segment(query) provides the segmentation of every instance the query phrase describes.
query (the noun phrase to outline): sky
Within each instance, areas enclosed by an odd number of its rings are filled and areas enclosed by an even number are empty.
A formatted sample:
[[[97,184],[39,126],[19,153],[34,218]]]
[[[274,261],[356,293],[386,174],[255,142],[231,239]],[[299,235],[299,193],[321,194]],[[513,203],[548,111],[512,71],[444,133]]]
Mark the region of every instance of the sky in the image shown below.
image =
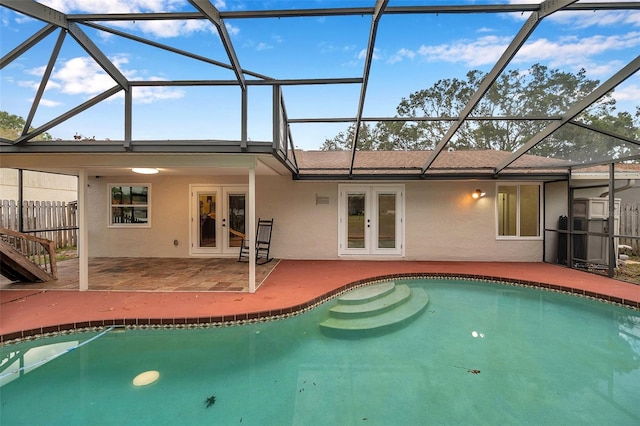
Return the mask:
[[[428,88],[441,79],[462,78],[471,70],[489,71],[528,17],[528,13],[503,13],[499,14],[434,14],[386,15],[380,20],[363,114],[367,117],[393,116],[398,103],[415,91]],[[358,16],[263,19],[227,19],[224,23],[242,68],[277,79],[362,78],[371,23],[371,15]],[[543,20],[508,66],[524,72],[536,63],[573,73],[585,68],[587,78],[604,81],[637,56],[640,51],[640,10],[623,11],[559,12]],[[133,87],[133,139],[240,139],[240,88],[229,87]],[[233,71],[185,58],[82,25],[80,27],[129,80],[235,80]],[[113,79],[70,37],[66,38],[35,116],[33,127],[39,126],[115,85]],[[103,22],[99,24],[187,51],[230,64],[214,24],[204,20],[173,21]],[[26,118],[45,68],[58,35],[57,31],[0,71],[0,109]],[[360,84],[287,86],[283,88],[288,118],[351,118],[357,116]],[[98,140],[119,140],[124,138],[124,98],[120,93],[48,131],[54,138],[71,139],[75,134]],[[196,11],[186,0],[39,0],[43,4],[65,13],[104,13]],[[372,7],[375,0],[308,0],[304,1],[270,0],[211,0],[220,11],[354,7]],[[248,86],[250,140],[271,140],[272,94],[270,87]],[[0,6],[0,56],[8,53],[44,25],[40,22]],[[349,123],[291,124],[295,146],[305,149],[317,149],[327,139],[346,129]],[[633,112],[640,103],[640,75],[636,73],[613,92],[619,110]],[[388,6],[469,4],[540,3],[535,1],[446,1],[390,0]]]

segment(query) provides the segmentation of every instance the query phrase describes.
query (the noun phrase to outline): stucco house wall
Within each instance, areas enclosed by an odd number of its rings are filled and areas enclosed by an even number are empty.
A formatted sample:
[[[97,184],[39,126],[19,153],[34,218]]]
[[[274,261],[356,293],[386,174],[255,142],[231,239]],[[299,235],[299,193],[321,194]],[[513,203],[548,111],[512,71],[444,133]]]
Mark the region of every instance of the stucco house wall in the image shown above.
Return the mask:
[[[89,178],[88,199],[89,238],[90,256],[189,257],[189,184],[234,185],[247,185],[247,176],[157,176]],[[542,261],[542,240],[498,240],[496,236],[495,203],[496,181],[445,181],[405,182],[405,260],[476,261]],[[338,182],[324,182],[294,181],[288,176],[256,176],[256,217],[275,218],[272,240],[272,256],[284,259],[338,259]],[[152,227],[124,229],[108,227],[109,183],[151,183]],[[478,200],[471,199],[472,191],[480,187],[487,192],[486,196]]]
[[[495,200],[497,185],[495,181],[475,181],[471,182],[449,181],[438,181],[434,182],[410,182],[406,186],[406,260],[474,261],[541,261],[542,240],[497,240],[496,235],[496,209]],[[486,192],[486,196],[477,200],[472,198],[471,194],[477,187]]]

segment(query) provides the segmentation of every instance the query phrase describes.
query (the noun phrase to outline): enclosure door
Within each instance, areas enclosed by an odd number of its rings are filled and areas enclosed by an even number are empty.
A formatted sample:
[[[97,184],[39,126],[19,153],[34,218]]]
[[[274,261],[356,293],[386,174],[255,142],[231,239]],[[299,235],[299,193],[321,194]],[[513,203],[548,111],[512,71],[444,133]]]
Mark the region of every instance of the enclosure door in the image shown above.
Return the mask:
[[[403,222],[404,203],[403,198],[404,188],[400,186],[378,186],[340,185],[339,190],[339,255],[403,255],[403,239],[404,235]]]
[[[190,254],[195,255],[237,255],[242,239],[245,234],[245,218],[248,187],[242,187],[198,186],[193,184],[190,188],[191,204],[190,212],[191,218],[191,235]]]

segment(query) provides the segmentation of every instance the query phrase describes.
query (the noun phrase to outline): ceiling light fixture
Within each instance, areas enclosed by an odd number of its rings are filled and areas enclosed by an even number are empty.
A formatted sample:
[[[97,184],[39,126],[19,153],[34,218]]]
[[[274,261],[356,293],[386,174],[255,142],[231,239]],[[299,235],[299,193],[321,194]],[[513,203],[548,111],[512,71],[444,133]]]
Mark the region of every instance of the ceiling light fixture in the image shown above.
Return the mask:
[[[159,173],[159,170],[155,168],[132,168],[132,171],[135,173],[151,175],[149,174],[155,174]]]

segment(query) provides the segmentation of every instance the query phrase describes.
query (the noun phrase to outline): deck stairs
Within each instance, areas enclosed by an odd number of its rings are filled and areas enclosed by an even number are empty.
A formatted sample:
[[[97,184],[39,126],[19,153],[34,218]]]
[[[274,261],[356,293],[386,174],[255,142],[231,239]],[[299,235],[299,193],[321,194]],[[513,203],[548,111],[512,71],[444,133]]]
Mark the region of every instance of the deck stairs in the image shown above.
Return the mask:
[[[429,300],[428,295],[423,288],[411,288],[403,283],[399,285],[392,281],[368,286],[348,292],[338,299],[338,303],[329,310],[329,318],[319,324],[323,331],[344,332],[359,332],[377,330],[384,330],[401,326],[407,321],[415,317],[422,312],[427,305]]]
[[[13,281],[30,282],[44,282],[57,279],[57,268],[55,254],[55,244],[53,241],[2,228],[0,228],[0,274],[5,277]]]

